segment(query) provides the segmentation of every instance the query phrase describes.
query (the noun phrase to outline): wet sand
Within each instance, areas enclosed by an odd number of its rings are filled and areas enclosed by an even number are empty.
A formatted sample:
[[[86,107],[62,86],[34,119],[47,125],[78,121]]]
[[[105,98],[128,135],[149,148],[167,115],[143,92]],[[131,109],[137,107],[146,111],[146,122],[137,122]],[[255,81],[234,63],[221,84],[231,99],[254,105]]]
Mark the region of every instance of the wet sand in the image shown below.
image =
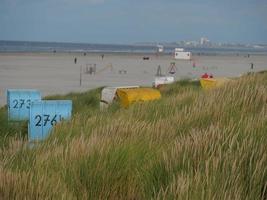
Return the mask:
[[[199,78],[204,72],[211,73],[216,77],[237,77],[248,72],[267,70],[267,55],[252,55],[249,57],[243,55],[237,56],[238,55],[204,56],[194,56],[192,61],[175,60],[172,56],[168,55],[160,56],[153,55],[121,54],[106,54],[102,60],[101,54],[88,54],[85,56],[81,54],[69,53],[13,53],[2,53],[0,56],[0,106],[6,104],[6,89],[39,89],[44,96],[54,94],[64,94],[70,92],[84,91],[98,87],[107,86],[134,85],[151,86],[158,67],[160,64],[162,74],[169,75],[170,62],[175,62],[176,68],[176,72],[174,75],[176,80],[188,78],[193,79]],[[86,72],[86,68],[89,69],[95,65],[96,67],[96,74],[91,75]],[[82,86],[80,86],[80,68],[82,65]],[[143,60],[144,56],[149,57],[149,60]],[[77,57],[77,64],[74,63],[74,57]],[[251,63],[253,63],[253,69],[251,69]],[[195,67],[192,66],[195,61]]]

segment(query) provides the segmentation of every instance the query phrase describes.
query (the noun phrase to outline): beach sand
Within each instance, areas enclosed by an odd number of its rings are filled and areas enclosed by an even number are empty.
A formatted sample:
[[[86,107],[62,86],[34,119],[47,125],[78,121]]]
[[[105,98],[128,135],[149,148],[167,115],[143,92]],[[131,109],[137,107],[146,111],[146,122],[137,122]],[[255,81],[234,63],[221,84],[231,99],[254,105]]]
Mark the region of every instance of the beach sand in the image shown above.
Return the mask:
[[[64,94],[70,92],[75,92],[84,91],[95,88],[105,86],[136,85],[147,86],[151,86],[158,67],[160,64],[162,74],[169,75],[170,62],[175,62],[176,68],[175,79],[177,80],[190,78],[191,79],[199,78],[204,72],[211,73],[216,77],[237,77],[248,72],[267,70],[267,55],[251,55],[250,57],[233,55],[201,56],[194,56],[192,61],[175,60],[171,55],[164,55],[158,56],[154,55],[128,54],[106,54],[102,60],[101,54],[86,54],[86,55],[75,53],[2,53],[0,56],[0,106],[6,105],[6,89],[39,89],[44,96],[54,94]],[[96,74],[92,75],[85,73],[86,69],[96,65]],[[82,86],[80,86],[80,66],[82,66]],[[150,60],[143,60],[144,56],[150,57]],[[74,63],[74,57],[77,57],[77,64]],[[192,66],[194,61],[196,67]],[[254,69],[251,69],[252,62]]]

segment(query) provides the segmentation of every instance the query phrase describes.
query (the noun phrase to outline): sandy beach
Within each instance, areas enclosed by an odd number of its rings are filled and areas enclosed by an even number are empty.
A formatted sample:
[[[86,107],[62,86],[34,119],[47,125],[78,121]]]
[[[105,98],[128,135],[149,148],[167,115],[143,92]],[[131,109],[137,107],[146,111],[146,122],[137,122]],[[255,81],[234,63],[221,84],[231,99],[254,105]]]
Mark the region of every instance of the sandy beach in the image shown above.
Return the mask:
[[[6,105],[6,89],[39,89],[44,96],[54,94],[64,94],[70,92],[78,92],[104,86],[136,85],[147,86],[151,86],[158,67],[160,64],[162,73],[169,76],[170,63],[175,62],[176,73],[174,75],[176,80],[184,79],[188,78],[192,79],[199,78],[204,72],[211,73],[216,77],[237,77],[248,72],[266,70],[267,68],[267,55],[252,55],[248,57],[243,55],[199,56],[194,56],[192,61],[175,60],[171,55],[164,55],[158,56],[154,55],[128,54],[106,54],[102,60],[101,54],[88,54],[84,55],[79,53],[2,53],[0,56],[0,106]],[[85,72],[87,70],[95,66],[96,70],[96,74],[91,74]],[[80,69],[82,65],[82,84],[80,87]],[[144,56],[149,57],[149,60],[143,60]],[[77,64],[74,63],[75,56],[77,59]],[[251,69],[251,63],[253,63],[253,69]],[[195,61],[195,67],[192,66]]]

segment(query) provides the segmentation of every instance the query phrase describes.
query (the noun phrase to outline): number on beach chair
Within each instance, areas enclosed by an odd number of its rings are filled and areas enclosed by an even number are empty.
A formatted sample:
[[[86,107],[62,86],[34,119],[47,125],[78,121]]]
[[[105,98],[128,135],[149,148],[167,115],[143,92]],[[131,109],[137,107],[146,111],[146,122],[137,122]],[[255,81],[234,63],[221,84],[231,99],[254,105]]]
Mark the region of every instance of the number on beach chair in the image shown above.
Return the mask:
[[[58,123],[63,120],[68,120],[71,118],[72,108],[72,101],[66,100],[60,100],[56,101],[50,100],[45,101],[33,102],[32,102],[30,106],[30,118],[28,128],[28,133],[29,141],[36,141],[45,139],[48,136],[52,129],[54,125]]]
[[[35,90],[20,90],[11,89],[7,90],[7,96],[8,116],[8,120],[11,121],[19,121],[28,120],[29,118],[29,111],[31,102],[36,101],[40,101],[41,99],[41,95],[39,91]]]

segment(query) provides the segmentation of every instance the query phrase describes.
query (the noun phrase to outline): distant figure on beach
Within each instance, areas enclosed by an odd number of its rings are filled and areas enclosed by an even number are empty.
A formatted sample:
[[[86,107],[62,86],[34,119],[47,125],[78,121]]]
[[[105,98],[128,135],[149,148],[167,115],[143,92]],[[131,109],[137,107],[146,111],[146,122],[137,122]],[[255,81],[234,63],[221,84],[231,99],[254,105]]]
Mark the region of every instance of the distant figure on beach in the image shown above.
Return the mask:
[[[160,77],[161,75],[162,77],[161,67],[162,66],[158,65],[156,76]]]
[[[251,69],[255,68],[254,67],[254,63],[251,63]]]
[[[193,62],[193,68],[197,67],[196,66],[196,64],[194,60]]]
[[[74,61],[75,65],[77,62],[77,58],[75,56]]]
[[[86,52],[84,52],[84,56],[86,56]]]
[[[104,58],[104,54],[101,55],[103,61]]]

